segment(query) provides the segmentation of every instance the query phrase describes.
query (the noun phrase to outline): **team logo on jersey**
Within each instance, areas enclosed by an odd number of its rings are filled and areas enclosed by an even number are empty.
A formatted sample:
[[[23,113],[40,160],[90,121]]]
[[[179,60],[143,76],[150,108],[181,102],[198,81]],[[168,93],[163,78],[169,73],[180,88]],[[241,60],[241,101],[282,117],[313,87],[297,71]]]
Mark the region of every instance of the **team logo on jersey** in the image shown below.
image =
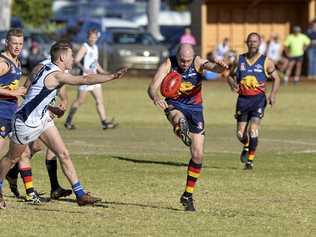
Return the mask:
[[[0,129],[0,136],[4,137],[6,134],[6,130],[5,126],[1,126]]]
[[[180,88],[180,92],[184,94],[189,94],[191,90],[195,87],[194,86],[191,82],[182,82]]]
[[[255,76],[250,75],[243,77],[240,83],[244,88],[249,89],[255,89],[259,87],[260,85],[258,81]]]
[[[254,70],[256,72],[262,72],[263,70],[263,66],[260,64],[256,64]]]
[[[241,71],[245,71],[246,69],[245,63],[241,63],[240,65],[240,69]]]

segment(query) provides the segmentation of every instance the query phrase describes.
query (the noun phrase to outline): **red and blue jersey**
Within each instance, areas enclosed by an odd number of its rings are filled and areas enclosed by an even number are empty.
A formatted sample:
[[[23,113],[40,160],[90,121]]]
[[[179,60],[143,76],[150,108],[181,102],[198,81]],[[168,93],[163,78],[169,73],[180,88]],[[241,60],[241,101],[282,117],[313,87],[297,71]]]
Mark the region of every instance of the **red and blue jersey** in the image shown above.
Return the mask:
[[[245,96],[252,96],[260,94],[264,94],[266,89],[266,83],[268,76],[266,70],[266,66],[267,58],[263,55],[259,55],[257,59],[252,63],[249,62],[246,57],[246,53],[239,56],[238,68],[237,66],[236,76],[237,82],[239,86],[239,94]]]
[[[9,71],[5,74],[1,76],[0,77],[0,88],[4,89],[13,90],[17,90],[19,86],[19,82],[21,78],[22,74],[21,68],[16,66],[12,61],[3,55],[0,54],[0,57],[5,60],[5,61],[10,67]],[[17,102],[18,98],[14,96],[9,96],[1,95],[0,93],[0,118],[2,119],[6,119],[11,120],[12,116],[13,116],[17,109]]]
[[[194,64],[195,58],[194,58],[192,63],[189,68],[183,71],[178,65],[176,56],[172,56],[169,58],[171,62],[171,71],[175,71],[182,75],[182,80],[180,89],[179,94],[176,98],[170,98],[166,99],[167,103],[174,104],[185,107],[199,110],[202,109],[202,95],[201,91],[202,87],[202,74],[195,68]]]

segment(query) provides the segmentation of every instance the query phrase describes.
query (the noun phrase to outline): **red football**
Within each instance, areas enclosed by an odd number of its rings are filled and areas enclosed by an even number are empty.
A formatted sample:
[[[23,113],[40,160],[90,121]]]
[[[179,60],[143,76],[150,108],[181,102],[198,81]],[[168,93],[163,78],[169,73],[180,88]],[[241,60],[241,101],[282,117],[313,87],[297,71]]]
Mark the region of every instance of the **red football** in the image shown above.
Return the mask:
[[[169,98],[173,98],[177,96],[181,85],[182,78],[181,74],[177,73],[176,71],[172,71],[166,75],[161,84],[160,91],[162,96]]]

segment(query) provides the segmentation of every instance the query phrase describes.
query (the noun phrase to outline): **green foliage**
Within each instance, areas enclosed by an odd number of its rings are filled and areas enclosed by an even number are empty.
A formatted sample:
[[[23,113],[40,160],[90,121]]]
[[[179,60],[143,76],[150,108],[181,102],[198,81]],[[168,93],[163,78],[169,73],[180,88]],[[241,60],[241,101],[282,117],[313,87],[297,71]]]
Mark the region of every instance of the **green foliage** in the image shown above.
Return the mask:
[[[13,1],[12,10],[12,15],[20,17],[25,24],[32,27],[39,27],[45,25],[49,20],[52,14],[52,0],[44,0],[46,1],[40,0],[15,0]]]

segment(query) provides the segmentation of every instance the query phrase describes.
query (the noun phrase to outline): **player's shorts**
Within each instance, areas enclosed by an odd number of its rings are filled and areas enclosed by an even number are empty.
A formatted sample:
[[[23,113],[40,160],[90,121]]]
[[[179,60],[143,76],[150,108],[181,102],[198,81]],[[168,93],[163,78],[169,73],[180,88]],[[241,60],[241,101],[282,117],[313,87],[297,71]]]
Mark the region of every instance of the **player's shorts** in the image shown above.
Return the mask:
[[[298,56],[294,57],[289,57],[289,61],[302,62],[304,58],[304,56]]]
[[[236,118],[238,122],[246,122],[250,121],[251,118],[258,118],[262,119],[264,115],[264,111],[267,103],[265,94],[257,94],[259,95],[251,96],[244,96],[240,95],[238,98],[236,106],[236,111],[235,118]]]
[[[80,85],[78,89],[80,90],[78,91],[86,91],[84,92],[92,91],[97,88],[100,88],[101,86],[101,84],[97,84],[93,85]]]
[[[5,119],[0,118],[0,137],[5,138],[8,136],[11,131],[11,127],[12,123],[11,120]]]
[[[46,113],[41,120],[41,122],[38,126],[34,127],[33,127],[26,125],[24,121],[17,117],[12,120],[12,133],[10,134],[10,138],[14,143],[21,144],[27,144],[34,141],[39,138],[42,133],[47,129],[54,126],[54,122],[52,118],[50,118],[49,113]]]
[[[183,113],[189,125],[189,131],[192,133],[198,134],[204,131],[204,120],[203,111],[202,107],[196,108],[189,107],[179,103],[171,103],[171,102],[167,104],[169,104],[169,108],[165,110],[166,115],[168,116],[168,113],[173,110],[175,109],[178,110]]]

